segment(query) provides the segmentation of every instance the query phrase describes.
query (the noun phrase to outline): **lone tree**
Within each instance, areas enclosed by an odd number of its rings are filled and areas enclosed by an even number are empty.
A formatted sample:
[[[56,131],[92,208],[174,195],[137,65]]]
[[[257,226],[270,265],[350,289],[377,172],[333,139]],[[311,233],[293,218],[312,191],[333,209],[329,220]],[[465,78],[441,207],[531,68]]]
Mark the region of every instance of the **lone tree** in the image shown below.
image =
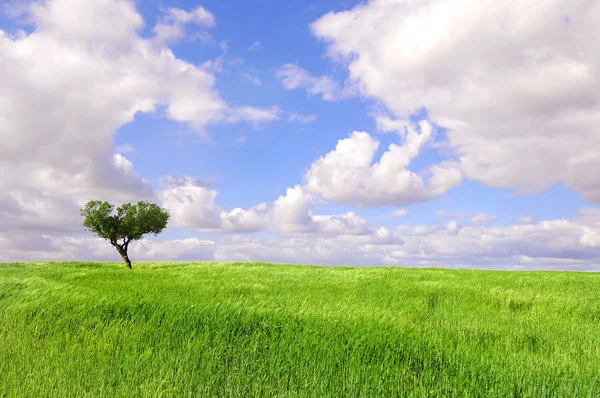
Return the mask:
[[[161,208],[155,204],[140,201],[136,204],[127,203],[117,208],[115,214],[113,205],[105,201],[89,201],[81,211],[81,216],[84,217],[83,226],[101,238],[108,240],[116,249],[125,262],[128,268],[132,268],[130,259],[127,254],[129,243],[140,239],[146,234],[158,235],[166,226],[170,216],[167,209]]]

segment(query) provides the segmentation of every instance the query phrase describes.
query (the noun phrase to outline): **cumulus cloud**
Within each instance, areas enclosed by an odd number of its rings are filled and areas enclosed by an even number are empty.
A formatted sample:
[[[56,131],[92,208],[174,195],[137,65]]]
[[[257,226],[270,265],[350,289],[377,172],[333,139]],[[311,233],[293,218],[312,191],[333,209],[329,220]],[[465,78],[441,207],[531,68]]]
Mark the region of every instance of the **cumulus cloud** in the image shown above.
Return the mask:
[[[166,187],[158,194],[164,206],[170,210],[172,225],[177,227],[203,231],[215,231],[232,233],[249,232],[272,232],[284,235],[308,233],[321,234],[351,234],[358,235],[371,233],[373,227],[363,218],[351,212],[340,215],[313,215],[313,209],[316,203],[315,195],[308,193],[300,186],[288,188],[285,194],[280,196],[271,203],[262,203],[247,209],[237,208],[228,211],[216,203],[218,191],[203,185],[188,177],[169,177],[164,180]]]
[[[81,2],[77,0],[51,0],[44,2],[29,2],[29,8],[28,12],[34,22],[37,32],[52,33],[63,41],[70,40],[89,43],[93,42],[107,45],[112,45],[129,42],[135,39],[144,24],[142,17],[136,11],[131,0],[113,0]]]
[[[445,227],[448,232],[452,234],[456,234],[458,232],[459,228],[458,222],[455,220],[453,220],[446,223]]]
[[[408,169],[409,165],[431,138],[433,133],[432,125],[425,121],[421,121],[418,126],[408,122],[404,123],[405,131],[404,141],[401,145],[391,144],[388,149],[377,162],[373,163],[380,142],[365,132],[354,132],[347,138],[339,140],[335,149],[313,163],[305,175],[306,189],[310,192],[318,193],[324,198],[338,203],[362,207],[392,205],[402,205],[429,200],[440,196],[461,182],[462,176],[456,164],[452,162],[446,162],[430,166],[423,174],[429,175],[425,178]]]
[[[144,239],[132,243],[129,249],[129,255],[137,261],[183,261],[193,259],[197,261],[208,261],[214,259],[215,249],[215,242],[211,240],[205,240],[193,238],[162,241]],[[31,252],[27,251],[30,260],[47,260],[51,259],[59,261],[78,260],[121,261],[120,256],[109,243],[101,239],[93,238],[51,237],[45,239],[46,251]]]
[[[329,76],[314,77],[306,70],[294,64],[286,64],[277,71],[276,75],[280,80],[284,88],[288,90],[303,89],[310,95],[321,95],[324,101],[334,101],[348,98],[356,95],[355,87],[349,84],[343,87],[334,79]]]
[[[488,269],[559,269],[600,271],[600,227],[583,224],[575,218],[571,220],[553,220],[524,225],[499,227],[446,225],[434,226],[408,225],[391,228],[380,227],[367,235],[329,235],[305,234],[274,238],[258,235],[221,235],[210,240],[190,239],[160,242],[143,240],[132,245],[132,258],[142,261],[180,260],[257,261],[335,265],[392,265],[416,267],[452,267]],[[98,239],[44,237],[34,240],[28,237],[0,233],[0,245],[5,261],[28,260],[60,260],[79,259],[120,261],[117,253],[109,244]]]
[[[593,227],[600,227],[600,208],[585,208],[579,210],[575,216],[575,220],[581,224]]]
[[[373,163],[379,142],[365,132],[355,132],[348,138],[339,141],[335,149],[313,163],[304,176],[305,185],[298,185],[287,189],[286,193],[270,203],[262,203],[247,209],[238,208],[228,211],[216,203],[218,190],[194,183],[192,179],[180,177],[175,184],[169,182],[158,195],[165,206],[170,209],[174,225],[183,228],[234,233],[264,231],[287,235],[301,233],[366,235],[374,233],[376,227],[363,218],[352,212],[340,215],[318,215],[312,214],[319,199],[341,204],[364,207],[400,205],[423,201],[438,197],[461,181],[461,173],[451,161],[433,165],[419,175],[409,170],[408,166],[432,137],[433,129],[429,123],[423,121],[417,126],[409,122],[404,123],[400,135],[404,141],[402,145],[392,144],[377,163]],[[398,210],[391,216],[398,217],[406,214],[406,210]]]
[[[586,0],[547,0],[536,3],[457,0],[404,1],[372,0],[346,11],[327,13],[311,25],[312,34],[328,43],[327,55],[347,66],[348,78],[356,82],[362,95],[376,99],[400,118],[405,118],[425,107],[431,123],[447,128],[448,147],[460,158],[460,164],[467,177],[493,187],[515,188],[522,193],[539,191],[561,181],[568,188],[581,192],[585,200],[600,202],[600,173],[592,172],[600,167],[600,129],[600,108],[597,94],[600,89],[600,48],[597,44],[597,26],[600,21],[600,3]]]
[[[86,200],[101,198],[119,202],[134,199],[154,199],[154,193],[149,183],[135,172],[133,164],[124,156],[128,147],[114,149],[114,137],[119,128],[133,121],[137,114],[155,112],[159,105],[168,119],[191,125],[200,135],[206,135],[205,126],[209,124],[242,122],[263,123],[277,119],[279,108],[231,107],[220,96],[215,87],[215,75],[178,58],[167,46],[142,36],[143,21],[131,0],[80,1],[74,0],[49,0],[44,2],[29,2],[21,12],[32,29],[14,36],[0,30],[0,80],[3,86],[0,95],[0,231],[10,229],[31,229],[37,224],[42,231],[52,228],[70,232],[79,221],[78,210]],[[170,9],[165,20],[178,24],[196,23],[206,27],[215,24],[210,13],[200,8],[190,11]]]
[[[104,240],[70,237],[81,230],[78,209],[89,199],[129,200],[158,199],[172,211],[172,226],[190,230],[218,232],[210,239],[142,240],[131,247],[133,258],[140,260],[174,260],[265,261],[333,264],[517,268],[597,269],[600,262],[600,212],[593,208],[581,210],[572,220],[537,221],[522,217],[520,226],[490,227],[491,215],[479,214],[463,223],[455,221],[470,215],[440,210],[437,215],[451,218],[438,225],[403,225],[383,228],[352,212],[341,214],[317,214],[321,200],[358,207],[401,206],[437,198],[462,181],[462,174],[491,186],[516,188],[522,192],[537,191],[557,182],[583,193],[586,200],[600,200],[600,174],[594,172],[600,165],[598,100],[600,53],[594,29],[600,19],[600,4],[582,0],[550,0],[534,4],[460,0],[411,2],[374,0],[344,12],[326,14],[310,27],[315,35],[328,42],[328,55],[349,68],[344,85],[326,75],[318,77],[293,64],[287,64],[276,73],[286,89],[303,89],[330,102],[359,94],[375,99],[387,111],[374,114],[378,132],[395,132],[400,142],[390,145],[377,160],[379,141],[366,132],[354,132],[309,166],[302,185],[293,186],[275,200],[247,208],[226,209],[218,203],[218,191],[209,184],[187,177],[165,177],[157,194],[129,160],[130,146],[114,147],[115,133],[141,113],[161,112],[167,118],[190,126],[205,138],[211,124],[246,122],[257,125],[279,119],[308,124],[315,116],[282,111],[279,107],[230,106],[218,93],[215,74],[226,66],[244,63],[240,58],[226,60],[227,42],[221,42],[223,56],[198,66],[178,58],[167,45],[191,36],[210,38],[207,31],[215,25],[214,16],[201,7],[191,10],[167,9],[154,28],[154,37],[142,36],[144,22],[131,0],[49,0],[27,2],[8,13],[32,25],[16,35],[0,30],[0,243],[1,261],[90,259],[119,261],[118,254]],[[409,169],[415,158],[435,140],[432,125],[444,127],[450,158],[419,171]],[[409,116],[424,108],[429,119],[413,125]],[[406,209],[398,209],[387,216],[401,217]]]
[[[318,199],[351,206],[368,207],[406,204],[425,201],[440,196],[461,181],[461,173],[453,162],[435,164],[418,174],[408,169],[409,165],[433,136],[432,126],[424,120],[418,126],[406,121],[399,133],[404,142],[400,145],[392,144],[377,162],[373,163],[379,142],[365,132],[355,132],[348,138],[339,141],[335,149],[311,164],[304,177],[305,184],[288,188],[285,194],[270,203],[262,203],[247,209],[238,208],[228,211],[216,203],[218,190],[196,184],[190,179],[179,179],[177,184],[168,184],[159,194],[159,198],[171,211],[175,225],[184,228],[235,233],[265,231],[282,234],[299,233],[311,233],[368,234],[377,229],[366,220],[352,212],[341,215],[313,215]],[[391,216],[398,217],[407,213],[401,209]]]

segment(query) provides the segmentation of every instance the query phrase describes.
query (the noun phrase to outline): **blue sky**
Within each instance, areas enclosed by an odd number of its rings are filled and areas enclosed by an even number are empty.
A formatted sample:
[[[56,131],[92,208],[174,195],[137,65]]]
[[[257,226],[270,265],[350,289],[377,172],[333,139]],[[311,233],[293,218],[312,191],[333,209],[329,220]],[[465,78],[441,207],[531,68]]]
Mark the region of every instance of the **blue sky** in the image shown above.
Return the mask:
[[[227,207],[247,207],[270,200],[284,192],[288,185],[302,183],[302,175],[307,165],[333,148],[337,141],[353,131],[375,132],[377,124],[369,114],[376,101],[357,98],[330,103],[300,91],[286,91],[274,74],[281,65],[292,62],[310,71],[315,75],[329,75],[343,81],[347,73],[339,66],[324,57],[324,45],[311,34],[309,24],[327,12],[350,9],[361,1],[327,1],[309,5],[301,1],[282,2],[266,1],[259,8],[248,2],[147,1],[137,4],[147,23],[157,20],[161,8],[176,7],[188,10],[200,5],[213,12],[218,26],[211,31],[216,42],[226,41],[231,59],[243,58],[244,65],[227,67],[218,75],[217,86],[224,98],[233,103],[267,107],[274,105],[303,114],[313,114],[318,117],[308,125],[292,126],[279,122],[257,127],[251,125],[207,127],[213,143],[209,144],[198,139],[193,132],[153,115],[142,115],[133,123],[122,128],[116,139],[116,145],[133,144],[137,151],[128,156],[143,175],[155,181],[165,173],[190,175],[202,180],[211,180],[219,190],[221,203]],[[487,212],[497,214],[497,224],[511,224],[518,216],[531,215],[538,219],[569,218],[584,205],[577,194],[558,185],[535,195],[514,195],[511,189],[487,189],[476,183],[466,182],[435,202],[421,203],[408,207],[413,211],[401,222],[435,224],[439,218],[434,215],[436,209],[452,210],[469,213]],[[218,57],[222,52],[217,43],[208,45],[191,41],[180,43],[172,48],[177,56],[194,63],[200,63]],[[414,160],[411,168],[416,171],[439,159],[436,149],[429,149]],[[389,144],[397,141],[394,136],[379,136],[381,143],[378,153],[379,157]],[[366,216],[379,216],[389,211],[390,207],[359,211]],[[249,72],[262,83],[258,87],[240,74]],[[331,203],[325,208],[332,214],[346,209]],[[248,139],[244,145],[230,145],[240,136]],[[248,51],[253,43],[260,43],[259,49]]]
[[[177,56],[198,64],[222,55],[218,42],[227,42],[229,61],[244,59],[242,66],[228,66],[218,74],[216,85],[224,98],[234,104],[267,107],[275,105],[290,111],[318,116],[314,122],[304,125],[291,125],[281,122],[258,126],[247,125],[211,126],[207,128],[213,143],[203,142],[194,132],[155,115],[140,115],[134,123],[122,128],[116,139],[116,145],[134,144],[136,151],[129,156],[144,175],[154,180],[166,173],[191,175],[202,180],[214,180],[219,189],[222,203],[227,206],[250,206],[273,198],[281,194],[289,184],[301,183],[304,170],[310,162],[333,148],[338,140],[354,130],[369,131],[375,128],[374,120],[369,115],[369,104],[357,98],[326,104],[317,96],[308,96],[305,92],[285,90],[275,75],[278,68],[291,61],[318,74],[331,74],[343,80],[343,71],[322,57],[322,44],[312,38],[307,25],[320,15],[320,11],[343,9],[349,2],[332,1],[308,6],[303,2],[284,3],[268,1],[258,9],[254,5],[244,2],[209,2],[201,4],[215,15],[217,26],[212,32],[216,43],[211,45],[185,41],[171,48]],[[190,10],[200,3],[194,2],[159,2],[147,1],[139,8],[148,21],[155,21],[161,7],[178,7]],[[243,77],[241,73],[249,73],[262,82],[259,87]],[[248,140],[245,145],[232,145],[241,136]],[[259,49],[248,51],[253,43],[260,43]],[[157,165],[155,158],[167,160]],[[241,190],[245,194],[241,197],[237,192]],[[294,151],[281,150],[292,147]]]
[[[544,0],[545,14],[527,6],[456,1],[407,4],[384,0],[358,1],[284,2],[204,1],[46,0],[2,0],[0,6],[2,80],[13,82],[0,98],[0,117],[0,136],[7,144],[0,165],[29,178],[29,186],[9,175],[1,180],[0,219],[12,229],[0,230],[8,257],[17,260],[67,258],[113,259],[114,253],[81,229],[74,210],[88,199],[105,198],[117,203],[142,198],[160,203],[173,212],[170,227],[162,236],[138,243],[137,254],[156,253],[154,259],[279,261],[333,264],[593,269],[600,240],[595,210],[600,200],[600,179],[595,172],[600,165],[597,94],[598,47],[579,39],[589,34],[597,6],[577,1],[567,7],[557,0]],[[552,258],[561,244],[571,257]],[[18,241],[39,242],[24,246],[8,236],[18,231]],[[444,8],[452,3],[465,11],[450,13]],[[544,247],[515,244],[521,239]],[[500,258],[492,265],[483,256]],[[182,248],[169,254],[169,245]]]

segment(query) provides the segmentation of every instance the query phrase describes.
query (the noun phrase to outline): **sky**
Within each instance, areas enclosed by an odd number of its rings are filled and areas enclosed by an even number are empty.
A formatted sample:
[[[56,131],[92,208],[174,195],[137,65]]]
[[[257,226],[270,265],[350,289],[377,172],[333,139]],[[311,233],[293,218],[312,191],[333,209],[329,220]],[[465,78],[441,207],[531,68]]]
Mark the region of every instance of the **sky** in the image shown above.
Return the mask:
[[[0,261],[121,260],[109,244],[83,229],[79,210],[88,200],[107,200],[116,205],[145,199],[167,208],[171,215],[167,230],[130,245],[132,261],[258,261],[332,265],[435,267],[490,269],[600,271],[600,43],[596,34],[600,18],[600,3],[586,0],[541,0],[536,2],[480,0],[261,1],[175,0],[0,0]]]

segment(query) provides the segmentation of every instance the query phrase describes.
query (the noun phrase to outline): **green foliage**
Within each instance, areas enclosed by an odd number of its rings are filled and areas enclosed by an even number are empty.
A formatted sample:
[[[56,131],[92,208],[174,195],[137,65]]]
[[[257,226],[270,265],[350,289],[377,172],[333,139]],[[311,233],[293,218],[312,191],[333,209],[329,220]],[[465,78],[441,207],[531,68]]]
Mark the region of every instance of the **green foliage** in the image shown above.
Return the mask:
[[[56,263],[0,264],[0,397],[74,396],[107,397],[199,396],[204,397],[338,397],[600,397],[600,275],[592,273],[470,271],[430,269],[319,267],[262,264],[174,263],[140,263],[138,273],[120,273],[115,263]]]
[[[98,236],[109,241],[114,245],[119,244],[119,239],[124,243],[138,240],[147,234],[152,234],[157,235],[166,227],[169,217],[168,211],[154,204],[140,201],[136,204],[126,203],[116,209],[116,214],[114,211],[114,206],[105,201],[89,201],[81,211],[81,215],[84,219],[83,223],[84,227]]]
[[[101,238],[108,240],[116,249],[125,262],[128,268],[132,268],[130,260],[127,253],[130,242],[138,240],[147,234],[157,235],[166,227],[169,217],[168,211],[154,204],[140,201],[136,204],[127,203],[117,208],[116,213],[114,211],[114,206],[108,202],[96,201],[89,201],[81,211],[81,215],[84,219],[83,224],[86,229],[94,233]]]

